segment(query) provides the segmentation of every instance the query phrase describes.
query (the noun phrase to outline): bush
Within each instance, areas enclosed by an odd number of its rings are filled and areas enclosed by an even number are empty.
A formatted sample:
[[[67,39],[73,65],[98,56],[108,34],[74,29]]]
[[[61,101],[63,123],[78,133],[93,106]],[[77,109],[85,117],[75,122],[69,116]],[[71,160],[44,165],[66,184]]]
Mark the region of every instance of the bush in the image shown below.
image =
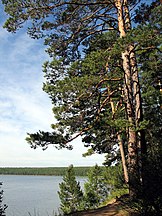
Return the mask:
[[[3,198],[3,190],[1,190],[0,193],[0,216],[5,216],[6,214],[5,215],[5,211],[7,207],[7,206],[5,203],[4,205],[2,204]],[[0,182],[0,187],[1,189],[2,182]]]

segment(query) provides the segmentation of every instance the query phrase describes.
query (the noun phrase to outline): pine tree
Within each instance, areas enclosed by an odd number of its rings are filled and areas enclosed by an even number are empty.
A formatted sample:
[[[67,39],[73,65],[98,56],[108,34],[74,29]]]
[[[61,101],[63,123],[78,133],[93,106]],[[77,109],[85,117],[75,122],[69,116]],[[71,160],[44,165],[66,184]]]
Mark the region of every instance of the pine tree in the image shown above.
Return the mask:
[[[149,5],[144,4],[140,1],[136,0],[132,1],[126,0],[99,1],[95,0],[85,1],[68,0],[63,1],[59,0],[57,2],[49,1],[32,1],[34,0],[20,1],[3,0],[5,7],[5,11],[10,15],[5,25],[8,31],[14,32],[21,27],[28,19],[33,21],[28,23],[28,33],[34,38],[45,37],[45,43],[48,47],[47,53],[53,58],[51,62],[44,63],[44,70],[47,81],[43,89],[49,94],[54,105],[53,111],[58,122],[52,125],[53,133],[39,131],[38,133],[30,134],[27,140],[33,148],[40,146],[45,148],[50,144],[58,144],[59,147],[72,147],[68,143],[77,137],[81,135],[84,141],[88,146],[92,145],[94,150],[101,153],[107,150],[111,153],[114,145],[122,139],[121,144],[126,146],[128,173],[128,177],[130,197],[134,198],[138,197],[142,187],[145,185],[145,159],[148,150],[146,145],[148,141],[145,139],[150,136],[145,133],[147,123],[144,119],[145,111],[142,102],[142,89],[140,83],[141,74],[140,73],[141,63],[138,62],[138,55],[145,50],[160,49],[159,45],[152,46],[153,41],[160,37],[160,15],[156,20],[154,28],[150,28],[149,18],[154,8],[159,10],[160,6],[160,1],[149,1]],[[104,49],[104,42],[99,50],[97,46],[95,52],[89,50],[91,42],[96,36],[100,39],[104,32],[114,35],[108,41],[106,49]],[[137,6],[141,6],[142,13],[138,13]],[[114,104],[115,112],[110,104]]]
[[[144,164],[143,171],[146,176],[143,189],[144,201],[144,211],[145,215],[162,215],[162,186],[160,182],[162,182],[162,150],[161,146],[162,140],[162,106],[161,108],[162,100],[162,95],[160,89],[160,84],[162,81],[162,74],[161,70],[162,66],[162,50],[161,52],[162,45],[161,28],[162,24],[161,7],[157,7],[152,10],[149,7],[149,13],[144,7],[140,7],[138,13],[141,17],[141,21],[143,24],[138,31],[143,31],[143,37],[146,40],[141,40],[141,47],[144,49],[141,49],[138,61],[141,66],[141,70],[140,76],[142,77],[141,81],[144,115],[144,119],[148,122],[147,127],[145,134],[147,142],[147,154],[144,158]],[[150,47],[146,49],[148,47],[148,43]]]
[[[98,207],[101,203],[103,203],[108,196],[110,192],[110,187],[107,182],[106,182],[104,178],[102,169],[96,164],[94,167],[92,167],[88,174],[88,178],[86,183],[84,185],[85,207],[88,208],[94,208]]]
[[[69,166],[66,172],[65,176],[63,176],[63,182],[59,183],[60,191],[58,192],[61,203],[60,210],[65,214],[72,213],[81,210],[83,207],[83,193],[80,186],[79,182],[76,181],[73,165]]]

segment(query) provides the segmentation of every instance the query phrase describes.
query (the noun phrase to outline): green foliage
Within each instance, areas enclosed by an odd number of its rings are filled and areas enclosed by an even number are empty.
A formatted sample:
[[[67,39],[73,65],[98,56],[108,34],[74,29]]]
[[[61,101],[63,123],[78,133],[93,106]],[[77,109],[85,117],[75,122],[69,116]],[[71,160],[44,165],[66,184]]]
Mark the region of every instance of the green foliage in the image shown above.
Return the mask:
[[[81,61],[76,61],[71,64],[70,67],[65,68],[60,60],[57,60],[54,56],[53,61],[45,63],[44,70],[47,81],[44,85],[44,89],[50,96],[54,105],[53,110],[57,123],[52,125],[53,133],[45,133],[41,132],[34,134],[30,134],[27,141],[35,148],[39,146],[46,148],[50,143],[57,144],[61,147],[68,147],[67,143],[74,137],[76,133],[80,133],[82,136],[82,140],[87,147],[92,147],[92,151],[101,153],[105,152],[107,153],[112,151],[114,145],[117,141],[116,132],[121,129],[123,130],[128,124],[127,120],[124,119],[124,105],[122,105],[122,98],[121,93],[122,89],[121,72],[122,72],[121,63],[116,68],[116,59],[112,59],[108,60],[111,52],[114,52],[112,45],[116,43],[115,40],[117,36],[115,32],[108,32],[101,37],[98,36],[91,41],[89,50],[85,54],[85,58]],[[114,106],[118,108],[115,116],[113,116],[109,102],[109,94],[111,94],[114,101]],[[113,54],[117,59],[121,51],[115,49],[115,54]],[[109,67],[109,73],[104,69],[108,61]],[[105,50],[110,48],[109,52]],[[105,91],[101,92],[103,88]]]
[[[5,203],[4,205],[2,204],[3,200],[3,190],[1,190],[0,191],[0,216],[6,216],[5,211],[7,207],[7,206]],[[2,183],[0,181],[0,189],[1,189],[1,187]]]
[[[84,194],[85,204],[85,208],[96,208],[100,206],[106,199],[110,192],[110,187],[107,182],[104,178],[103,171],[98,165],[95,165],[89,172],[87,181],[84,185]]]
[[[7,168],[3,167],[5,168],[0,168],[0,174],[7,175],[46,175],[51,176],[49,175],[57,176],[61,176],[65,175],[65,173],[67,169],[67,167],[52,167],[32,168],[28,167],[22,168]],[[78,176],[87,176],[88,171],[92,168],[90,167],[74,167],[74,171],[77,177]]]
[[[110,193],[105,202],[105,203],[113,199],[121,196],[125,194],[128,194],[128,185],[126,185],[124,179],[123,172],[121,164],[118,164],[118,165],[110,167],[105,167],[104,176],[105,182],[106,180],[109,186],[110,184]]]
[[[51,98],[54,105],[53,111],[58,123],[51,126],[55,131],[51,133],[40,131],[34,134],[29,134],[26,140],[33,148],[40,146],[44,149],[50,144],[59,144],[60,147],[68,147],[67,143],[72,139],[73,135],[78,132],[91,138],[95,140],[92,136],[93,130],[86,134],[86,128],[97,127],[96,133],[99,133],[98,128],[98,122],[99,116],[98,112],[99,108],[104,102],[104,98],[101,98],[101,94],[100,89],[106,87],[108,79],[121,77],[119,67],[115,68],[113,64],[118,64],[120,51],[114,44],[118,36],[117,27],[117,20],[113,17],[103,18],[109,11],[99,4],[100,9],[97,13],[96,7],[93,1],[89,4],[77,7],[78,1],[72,1],[72,4],[60,3],[57,4],[52,2],[49,7],[49,2],[44,2],[26,1],[25,3],[20,1],[13,2],[4,0],[5,10],[10,16],[4,26],[10,31],[14,32],[22,26],[28,19],[33,21],[28,23],[28,32],[33,38],[45,37],[45,43],[48,47],[47,51],[53,60],[44,64],[44,70],[47,81],[44,85],[43,89],[48,93]],[[97,18],[101,15],[102,19],[99,18],[102,27],[102,31],[106,31],[110,27],[114,31],[108,32],[101,37],[100,32],[100,25],[95,27],[96,21],[85,19],[91,14]],[[110,56],[109,66],[112,71],[108,76],[105,70],[105,64]],[[101,139],[99,139],[97,145],[93,147],[95,151],[101,151],[98,147]],[[114,11],[114,5],[110,2],[109,12]],[[118,88],[118,81],[111,90]],[[79,51],[78,47],[82,47],[84,51]],[[81,58],[86,54],[86,58],[82,61]],[[99,85],[102,78],[106,80]],[[103,145],[102,151],[107,151]],[[112,51],[111,55],[105,50]],[[89,50],[84,50],[87,46]],[[104,116],[104,112],[99,115]],[[115,95],[113,96],[119,98],[119,96]],[[110,110],[105,111],[107,114]],[[85,20],[85,22],[80,21]],[[95,45],[97,41],[97,46]],[[113,46],[113,51],[111,50]]]
[[[120,165],[116,166],[108,167],[100,167],[96,164],[95,166],[90,169],[89,168],[87,179],[85,183],[84,184],[84,189],[82,194],[81,192],[81,201],[79,198],[78,203],[78,207],[76,207],[76,210],[91,209],[98,208],[99,206],[106,205],[109,200],[114,198],[119,197],[124,194],[128,193],[128,189],[124,182],[122,170],[122,168]],[[70,166],[67,171],[63,179],[63,183],[60,184],[60,190],[59,194],[61,194],[62,199],[61,203],[64,203],[62,211],[65,213],[72,211],[68,208],[72,208],[70,202],[74,199],[69,199],[69,198],[74,191],[71,192],[71,189],[70,184],[71,186],[73,181],[73,188],[77,187],[76,191],[80,190],[77,185],[78,185],[74,177],[74,167]]]
[[[124,179],[123,172],[121,164],[118,164],[118,165],[110,167],[107,167],[106,165],[104,172],[104,178],[108,183],[109,185],[114,186],[110,188],[113,190],[113,188],[118,189],[120,189],[124,187],[125,183],[124,184]]]
[[[74,170],[72,164],[67,170],[65,176],[63,176],[63,182],[59,184],[60,190],[59,192],[58,192],[61,203],[60,210],[65,214],[75,212],[82,209],[83,207],[83,193],[80,187],[79,182],[76,181]]]
[[[161,172],[159,160],[161,161],[162,106],[161,102],[162,98],[161,89],[162,78],[161,71],[162,66],[161,62],[161,44],[162,40],[161,33],[161,26],[162,22],[161,15],[162,7],[159,1],[148,1],[148,5],[136,0],[128,2],[122,9],[125,24],[126,36],[121,38],[119,34],[119,28],[117,8],[112,0],[107,3],[92,0],[79,2],[75,0],[63,1],[34,1],[32,0],[22,1],[2,0],[5,6],[5,10],[9,17],[5,24],[8,31],[14,32],[21,27],[28,19],[28,33],[34,38],[44,37],[46,46],[48,47],[47,52],[52,60],[44,64],[44,70],[46,81],[43,88],[49,95],[53,104],[53,110],[54,116],[57,122],[52,125],[53,133],[40,131],[34,134],[28,134],[27,141],[34,148],[40,146],[45,150],[49,144],[56,144],[59,148],[66,147],[72,149],[72,145],[66,145],[81,134],[85,146],[91,148],[87,154],[94,152],[101,153],[107,153],[108,163],[120,162],[119,149],[115,146],[118,142],[117,135],[120,132],[126,155],[128,154],[129,140],[128,131],[133,130],[136,134],[138,139],[138,133],[145,134],[146,143],[144,139],[140,142],[148,144],[144,154],[139,151],[136,156],[140,157],[138,161],[141,174],[146,174],[145,190],[149,186],[151,192],[151,183],[159,191],[158,184],[161,174],[158,175],[157,179],[150,173],[148,165],[155,161],[156,173]],[[143,96],[139,100],[143,107],[143,117],[141,114],[140,119],[136,119],[136,102],[134,83],[134,68],[136,74],[140,81],[139,90]],[[127,65],[130,69],[131,73],[129,86],[127,86],[124,79],[126,72],[123,65],[122,53],[130,48],[130,44],[134,48],[128,55],[129,64]],[[133,95],[134,97],[131,102],[132,121],[129,122],[127,104],[129,101],[123,91],[128,88],[132,89],[129,100]],[[133,29],[127,28],[127,14],[124,7],[135,10],[131,18]],[[161,198],[161,194],[155,193],[156,194],[149,205],[153,205],[155,209]],[[138,71],[130,64],[132,52],[136,55]],[[146,163],[141,166],[141,161]],[[112,102],[114,106],[114,112],[112,108]]]
[[[161,91],[162,75],[161,71],[162,65],[162,38],[161,34],[162,18],[161,14],[162,6],[160,5],[152,10],[149,14],[149,24],[147,23],[138,29],[140,35],[142,30],[145,40],[141,36],[138,62],[139,62],[142,79],[141,80],[142,94],[144,114],[144,118],[148,123],[146,127],[145,134],[147,142],[147,156],[144,157],[145,164],[143,168],[146,176],[144,190],[143,195],[144,195],[143,199],[141,203],[143,214],[148,215],[162,215],[162,189],[161,185],[162,177],[162,171],[161,167],[162,159],[162,151],[161,147],[162,139],[161,133],[162,135],[162,96]],[[149,49],[145,48],[149,45]]]

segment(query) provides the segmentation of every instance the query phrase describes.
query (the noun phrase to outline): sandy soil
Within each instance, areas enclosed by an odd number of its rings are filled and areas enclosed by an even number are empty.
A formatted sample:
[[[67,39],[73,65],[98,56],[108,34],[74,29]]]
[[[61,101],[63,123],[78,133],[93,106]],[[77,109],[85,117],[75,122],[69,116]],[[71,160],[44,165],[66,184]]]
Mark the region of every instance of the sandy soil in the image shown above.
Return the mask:
[[[78,212],[71,214],[71,216],[116,216],[114,215],[119,216],[125,216],[130,214],[122,213],[122,212],[120,208],[122,204],[120,201],[118,201],[114,200],[114,201],[110,203],[106,206],[99,208],[95,210],[90,210],[86,211]]]

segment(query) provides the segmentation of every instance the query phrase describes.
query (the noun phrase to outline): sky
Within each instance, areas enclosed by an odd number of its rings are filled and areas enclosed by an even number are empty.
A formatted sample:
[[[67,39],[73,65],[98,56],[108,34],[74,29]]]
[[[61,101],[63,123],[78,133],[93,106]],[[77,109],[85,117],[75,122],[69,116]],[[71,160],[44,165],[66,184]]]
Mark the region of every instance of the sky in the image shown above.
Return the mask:
[[[42,65],[48,58],[43,45],[42,41],[31,39],[23,29],[15,34],[9,33],[4,29],[2,27],[6,17],[3,11],[3,7],[0,2],[0,72],[0,167],[44,167],[67,166],[71,164],[75,166],[92,166],[96,164],[101,165],[104,160],[104,155],[94,155],[90,157],[83,158],[82,154],[86,152],[88,148],[84,148],[80,138],[73,142],[74,149],[71,151],[65,149],[61,150],[58,150],[51,145],[47,150],[43,151],[41,148],[31,149],[29,145],[25,140],[27,132],[34,133],[39,130],[50,131],[51,129],[50,125],[55,121],[52,112],[52,104],[47,94],[43,92],[42,87],[44,80],[42,69]]]

